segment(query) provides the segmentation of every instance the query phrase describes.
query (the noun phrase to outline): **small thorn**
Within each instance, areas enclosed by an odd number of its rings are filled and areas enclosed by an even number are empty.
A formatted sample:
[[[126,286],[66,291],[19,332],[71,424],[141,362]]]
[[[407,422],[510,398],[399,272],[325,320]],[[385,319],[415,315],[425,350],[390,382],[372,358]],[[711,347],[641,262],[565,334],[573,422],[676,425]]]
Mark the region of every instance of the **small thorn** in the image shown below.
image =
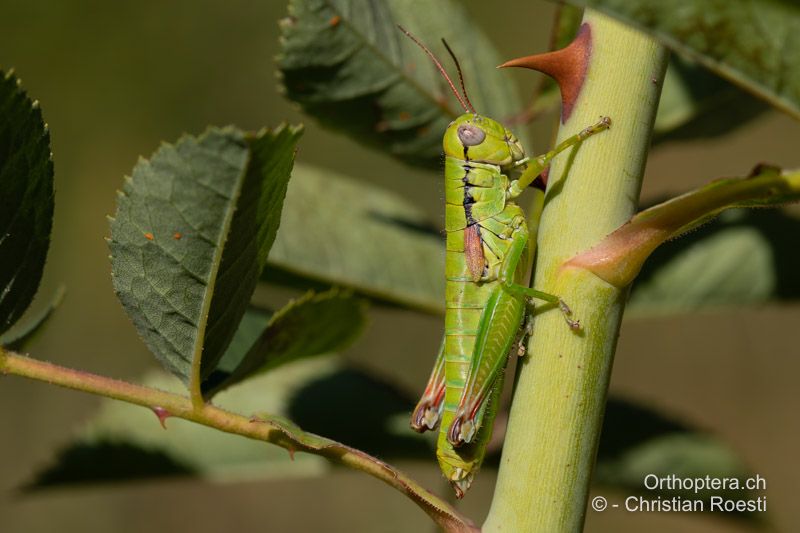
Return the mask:
[[[162,428],[166,430],[166,419],[173,416],[169,411],[164,408],[159,406],[156,406],[151,408],[151,409],[157,417]]]
[[[290,460],[294,461],[295,457],[295,449],[292,447],[287,447],[287,450],[289,454],[290,458]]]
[[[553,78],[559,85],[562,98],[562,123],[566,122],[570,115],[580,92],[585,79],[592,48],[591,27],[585,23],[580,28],[574,40],[566,47],[555,51],[523,57],[513,59],[504,63],[499,67],[518,67],[527,68],[539,71]]]

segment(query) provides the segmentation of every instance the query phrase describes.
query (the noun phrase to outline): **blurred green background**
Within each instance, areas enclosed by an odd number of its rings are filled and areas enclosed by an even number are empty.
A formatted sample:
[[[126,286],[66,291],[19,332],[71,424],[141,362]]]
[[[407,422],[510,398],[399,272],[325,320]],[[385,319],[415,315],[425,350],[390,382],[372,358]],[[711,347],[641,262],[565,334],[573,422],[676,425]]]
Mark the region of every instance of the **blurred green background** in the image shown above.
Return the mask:
[[[222,2],[175,0],[168,2],[33,1],[0,1],[0,67],[15,69],[29,95],[40,101],[51,132],[56,172],[56,217],[49,259],[40,296],[46,299],[61,282],[69,288],[65,302],[31,350],[38,358],[134,381],[155,364],[113,295],[106,242],[107,216],[115,211],[115,192],[140,156],[149,156],[162,140],[173,141],[183,132],[198,133],[211,124],[255,129],[287,120],[307,124],[297,160],[324,166],[411,195],[441,225],[442,184],[439,175],[412,169],[319,128],[277,94],[273,58],[278,50],[278,19],[285,15],[284,2],[241,0]],[[187,479],[50,491],[25,496],[14,492],[95,410],[99,399],[14,378],[0,379],[0,408],[3,431],[0,440],[0,532],[100,531],[433,531],[433,525],[412,503],[365,475],[340,469],[323,478],[240,482],[222,485]],[[714,310],[691,316],[631,318],[623,326],[612,381],[612,392],[662,409],[724,437],[767,482],[770,518],[778,531],[800,529],[800,510],[794,501],[800,469],[795,453],[800,447],[799,349],[796,338],[800,304],[777,304],[758,308]],[[786,117],[769,111],[745,127],[713,140],[661,144],[650,156],[642,201],[677,193],[720,176],[743,175],[758,161],[789,167],[800,166],[800,125]],[[369,330],[345,356],[414,395],[422,387],[438,344],[442,320],[399,309],[374,309]],[[491,3],[468,0],[465,5],[508,58],[546,49],[553,5],[541,1],[507,1],[502,9]],[[587,531],[747,531],[747,527],[720,518],[682,514],[588,513]],[[469,517],[480,520],[488,509],[494,473],[487,467],[461,506]],[[447,489],[432,460],[399,465],[441,493]],[[534,151],[544,150],[551,135],[547,127],[538,126]],[[522,89],[533,87],[534,73],[514,73]]]

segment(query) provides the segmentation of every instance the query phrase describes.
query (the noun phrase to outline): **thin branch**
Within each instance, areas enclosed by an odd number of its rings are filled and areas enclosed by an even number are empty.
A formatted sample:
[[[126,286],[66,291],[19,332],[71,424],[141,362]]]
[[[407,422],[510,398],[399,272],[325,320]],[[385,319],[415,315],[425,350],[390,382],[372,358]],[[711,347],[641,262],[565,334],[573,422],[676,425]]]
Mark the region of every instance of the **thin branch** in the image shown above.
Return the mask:
[[[656,248],[666,241],[677,237],[713,218],[726,209],[740,207],[773,207],[800,200],[800,170],[782,172],[775,168],[762,166],[755,169],[750,177],[721,179],[694,191],[687,193],[641,212],[587,251],[582,252],[565,263],[562,268],[584,268],[610,284],[620,288],[629,285],[638,273],[644,262]]]
[[[179,395],[98,375],[72,369],[26,357],[0,348],[0,374],[16,375],[149,408],[161,419],[165,417],[178,417],[226,432],[278,445],[292,452],[299,451],[322,456],[335,463],[366,472],[406,495],[428,514],[443,530],[450,532],[473,532],[480,531],[470,520],[462,516],[445,501],[422,487],[407,475],[388,464],[361,451],[329,439],[305,432],[298,427],[286,422],[268,418],[250,418],[224,410],[209,404],[195,407],[189,397]]]

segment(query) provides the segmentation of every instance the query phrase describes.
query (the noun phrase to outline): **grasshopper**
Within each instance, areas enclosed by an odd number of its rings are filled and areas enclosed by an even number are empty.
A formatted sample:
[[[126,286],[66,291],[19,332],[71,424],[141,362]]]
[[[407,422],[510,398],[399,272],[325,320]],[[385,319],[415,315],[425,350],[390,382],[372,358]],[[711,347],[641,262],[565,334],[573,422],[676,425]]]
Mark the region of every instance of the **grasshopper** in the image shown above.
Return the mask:
[[[443,138],[445,159],[446,291],[445,333],[434,367],[424,392],[411,417],[411,428],[419,432],[440,428],[437,446],[437,458],[442,471],[460,499],[465,494],[482,462],[491,433],[508,357],[523,325],[530,299],[538,299],[560,308],[570,328],[579,329],[579,323],[571,318],[569,307],[557,296],[528,287],[526,276],[535,252],[536,233],[531,231],[524,212],[514,201],[545,170],[557,154],[610,127],[610,119],[604,116],[599,122],[568,138],[551,151],[533,158],[527,157],[517,137],[500,123],[477,113],[468,98],[459,64],[450,47],[443,41],[458,70],[463,98],[435,55],[415,37],[401,27],[402,31],[426,52],[449,85],[465,112],[448,125]],[[534,187],[535,201],[532,216],[538,220],[544,205],[544,186]]]

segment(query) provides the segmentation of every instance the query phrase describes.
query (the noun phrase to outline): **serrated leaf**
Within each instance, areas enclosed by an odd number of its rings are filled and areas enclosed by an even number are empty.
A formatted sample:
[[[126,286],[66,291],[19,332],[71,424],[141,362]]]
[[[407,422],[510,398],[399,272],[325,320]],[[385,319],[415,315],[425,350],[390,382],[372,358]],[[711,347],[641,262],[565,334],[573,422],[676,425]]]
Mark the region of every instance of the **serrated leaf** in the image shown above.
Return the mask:
[[[210,397],[219,391],[259,373],[270,371],[280,366],[300,359],[341,350],[347,347],[356,339],[363,329],[366,319],[364,302],[338,290],[332,290],[321,294],[309,293],[288,303],[285,307],[272,315],[252,308],[247,311],[228,349],[215,370],[203,384],[203,396]]]
[[[335,173],[299,164],[295,169],[287,196],[279,233],[272,249],[263,279],[268,282],[278,278],[275,268],[328,284],[344,286],[369,296],[433,312],[442,312],[444,298],[444,240],[419,209],[401,197],[366,183],[355,181]]]
[[[459,57],[470,97],[478,112],[499,120],[517,114],[522,106],[506,75],[495,68],[501,61],[491,43],[468,16],[464,8],[455,1],[439,0],[434,5],[412,0],[392,0],[377,2],[366,0],[290,0],[289,15],[282,23],[282,50],[278,62],[285,94],[326,126],[343,131],[360,142],[384,150],[408,163],[436,168],[440,167],[441,137],[448,123],[464,112],[425,53],[398,30],[397,24],[401,24],[419,37],[439,55],[447,54],[439,39],[445,38]]]
[[[710,496],[720,496],[726,498],[744,499],[753,497],[753,491],[741,490],[704,490],[696,493],[691,489],[681,490],[665,485],[652,490],[645,489],[645,478],[650,475],[662,478],[673,476],[680,478],[735,478],[742,483],[752,475],[741,457],[728,445],[710,433],[676,422],[653,410],[618,399],[610,399],[606,411],[593,482],[599,485],[614,488],[632,495],[641,495],[646,498],[661,497],[670,499],[676,497],[703,501],[705,510],[710,510]]]
[[[650,33],[671,48],[698,62],[707,68],[795,117],[800,119],[800,4],[792,0],[775,0],[760,2],[749,0],[709,0],[702,2],[691,0],[569,0],[573,4],[594,8]]]
[[[780,211],[756,211],[735,210],[721,214],[719,219],[680,239],[668,243],[657,249],[646,262],[634,286],[628,308],[632,313],[666,313],[685,312],[708,307],[752,305],[775,300],[800,300],[800,236],[800,220]]]
[[[745,124],[768,109],[767,104],[704,68],[673,55],[665,77],[654,128],[654,141],[659,142],[668,140],[689,139],[721,135]]]
[[[21,88],[18,80],[13,74],[0,71],[0,333],[7,331],[22,315],[31,303],[40,282],[49,245],[54,205],[53,176],[49,134],[37,103],[33,102]]]
[[[165,367],[190,385],[191,390],[199,395],[201,381],[212,372],[231,340],[247,306],[277,231],[284,197],[300,132],[299,128],[282,127],[248,136],[233,128],[211,129],[199,137],[184,137],[176,145],[163,145],[150,160],[139,161],[120,196],[116,218],[112,220],[110,245],[115,290],[146,344]]]
[[[55,292],[45,307],[29,318],[25,321],[19,323],[9,331],[0,336],[0,346],[16,351],[23,350],[28,343],[39,334],[48,322],[53,313],[60,305],[63,299],[65,292],[65,288],[62,284]]]

